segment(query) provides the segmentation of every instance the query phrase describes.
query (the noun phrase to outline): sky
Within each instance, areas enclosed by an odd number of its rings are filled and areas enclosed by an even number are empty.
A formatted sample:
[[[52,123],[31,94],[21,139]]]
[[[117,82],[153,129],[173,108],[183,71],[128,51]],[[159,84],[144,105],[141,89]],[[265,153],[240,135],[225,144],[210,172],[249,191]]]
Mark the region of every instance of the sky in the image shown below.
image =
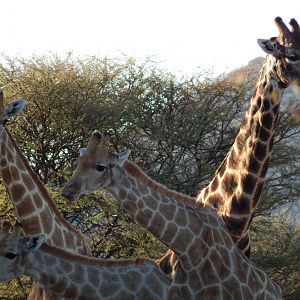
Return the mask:
[[[191,75],[203,69],[211,71],[215,75],[224,73],[246,64],[252,59],[258,56],[264,56],[264,52],[258,47],[257,38],[268,38],[272,36],[277,36],[277,29],[273,21],[276,16],[281,16],[287,24],[293,16],[300,24],[300,0],[250,0],[246,1],[240,0],[182,0],[83,0],[2,0],[1,5],[1,19],[2,23],[0,52],[10,56],[17,56],[27,57],[52,53],[56,53],[63,56],[68,52],[72,52],[77,56],[94,55],[111,58],[127,56],[143,60],[149,57],[166,69],[177,74]]]

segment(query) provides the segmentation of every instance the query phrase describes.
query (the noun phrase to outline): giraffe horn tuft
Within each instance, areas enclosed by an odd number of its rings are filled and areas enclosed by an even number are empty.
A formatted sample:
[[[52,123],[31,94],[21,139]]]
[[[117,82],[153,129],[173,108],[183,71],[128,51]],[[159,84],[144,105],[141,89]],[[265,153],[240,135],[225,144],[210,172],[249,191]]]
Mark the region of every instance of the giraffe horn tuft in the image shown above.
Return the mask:
[[[300,43],[300,28],[298,22],[293,18],[292,18],[289,23],[291,25],[292,31],[293,34],[295,39],[298,42],[296,43]]]
[[[98,131],[94,131],[92,134],[91,138],[90,139],[86,148],[86,151],[92,152],[96,152],[99,142],[101,138],[101,133]]]
[[[100,145],[99,150],[99,158],[101,161],[105,161],[107,159],[108,151],[109,147],[110,137],[109,135],[106,135],[102,136]]]
[[[293,37],[290,31],[281,18],[282,17],[276,17],[274,21],[279,31],[279,35],[278,38],[279,42],[283,45],[287,43],[288,44],[292,42],[293,41]]]

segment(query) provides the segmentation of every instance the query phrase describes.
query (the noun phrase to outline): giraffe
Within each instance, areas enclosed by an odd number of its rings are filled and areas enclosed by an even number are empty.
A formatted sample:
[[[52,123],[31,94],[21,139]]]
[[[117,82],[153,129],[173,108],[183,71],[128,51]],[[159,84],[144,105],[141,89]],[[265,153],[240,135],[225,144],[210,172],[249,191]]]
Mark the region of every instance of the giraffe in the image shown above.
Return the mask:
[[[103,260],[80,255],[72,254],[61,249],[46,244],[44,235],[36,235],[29,238],[20,236],[21,226],[17,224],[13,229],[12,233],[9,232],[10,224],[4,223],[0,235],[0,281],[5,282],[21,276],[25,274],[30,276],[36,280],[40,286],[46,290],[50,290],[55,295],[69,299],[75,300],[79,299],[83,300],[116,299],[136,299],[157,300],[166,299],[167,293],[171,284],[171,279],[164,273],[163,273],[155,262],[149,259],[143,258],[116,260]]]
[[[37,174],[33,171],[24,155],[19,148],[5,125],[8,119],[19,113],[25,106],[25,100],[19,100],[12,103],[5,109],[4,106],[3,92],[0,90],[0,174],[7,189],[16,211],[17,218],[23,225],[23,229],[26,235],[44,234],[47,243],[68,251],[85,255],[90,255],[90,248],[82,233],[65,220],[57,208]],[[49,294],[41,290],[33,283],[33,287],[29,295],[28,299],[57,299]]]
[[[279,30],[279,37],[268,40],[258,39],[259,45],[268,55],[260,73],[256,87],[238,134],[226,157],[218,169],[210,184],[197,195],[196,201],[216,208],[223,218],[234,241],[237,245],[246,255],[250,254],[249,228],[263,188],[272,151],[274,134],[279,111],[280,102],[284,91],[290,85],[300,86],[300,27],[294,18],[290,22],[293,31],[290,31],[280,17],[276,17],[275,22]]]
[[[207,187],[203,188],[196,196],[196,202],[215,208],[222,217],[235,243],[244,254],[250,257],[250,244],[249,229],[264,185],[272,151],[274,134],[282,95],[286,88],[292,85],[300,86],[300,27],[294,18],[290,22],[293,31],[289,30],[280,17],[276,17],[275,22],[279,30],[279,37],[268,40],[258,39],[259,46],[268,54],[260,72],[259,78],[253,95],[238,133],[232,146]],[[170,249],[158,261],[165,273],[170,273],[176,262],[176,256]]]
[[[264,272],[256,267],[235,245],[222,219],[214,209],[196,203],[194,198],[171,191],[151,179],[133,163],[127,160],[131,151],[125,151],[116,155],[108,152],[108,136],[101,137],[101,133],[94,131],[85,150],[81,149],[76,168],[71,178],[62,190],[61,195],[72,201],[78,199],[80,195],[94,191],[101,188],[109,192],[119,201],[121,205],[133,218],[178,255],[179,259],[172,275],[172,282],[167,299],[281,299],[281,288],[271,281]]]

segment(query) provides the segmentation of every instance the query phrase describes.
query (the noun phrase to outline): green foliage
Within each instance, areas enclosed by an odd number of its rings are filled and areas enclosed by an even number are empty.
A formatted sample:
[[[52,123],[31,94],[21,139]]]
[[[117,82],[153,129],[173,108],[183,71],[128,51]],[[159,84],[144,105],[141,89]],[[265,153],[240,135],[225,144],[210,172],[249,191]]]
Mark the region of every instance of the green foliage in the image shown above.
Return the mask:
[[[299,280],[300,276],[300,245],[299,241],[300,235],[300,224],[296,225],[288,222],[284,217],[278,215],[272,218],[256,218],[251,232],[252,234],[252,259],[261,267],[262,267],[273,280],[280,284],[282,288],[286,299],[294,300],[299,299],[300,291],[300,284]]]
[[[163,253],[165,247],[126,215],[110,195],[100,192],[84,197],[77,203],[70,204],[59,196],[60,189],[70,174],[72,161],[77,158],[79,148],[84,147],[93,130],[112,131],[114,135],[112,140],[113,148],[119,152],[124,146],[133,150],[131,158],[151,177],[170,188],[193,196],[208,183],[233,142],[252,94],[255,80],[249,75],[235,84],[226,77],[212,79],[206,71],[190,79],[177,79],[175,75],[160,69],[149,61],[139,62],[126,58],[112,61],[95,57],[74,58],[71,54],[64,58],[51,55],[44,57],[33,57],[29,59],[4,57],[0,69],[0,84],[5,87],[5,97],[11,99],[22,97],[28,101],[25,112],[9,125],[18,144],[29,160],[33,168],[41,177],[65,218],[82,231],[89,238],[94,256],[104,258],[116,258],[142,255],[157,258]],[[267,181],[261,200],[253,232],[253,257],[268,273],[275,280],[284,285],[286,299],[296,299],[300,289],[297,279],[299,275],[295,266],[299,265],[299,243],[296,238],[297,232],[287,224],[283,225],[269,220],[270,211],[279,205],[299,200],[299,158],[300,154],[299,127],[287,114],[281,114],[275,138],[274,149]],[[0,298],[4,295],[10,299],[22,299],[28,290],[29,280],[23,279],[0,287]],[[14,220],[14,210],[2,185],[0,185],[0,209],[1,220]]]

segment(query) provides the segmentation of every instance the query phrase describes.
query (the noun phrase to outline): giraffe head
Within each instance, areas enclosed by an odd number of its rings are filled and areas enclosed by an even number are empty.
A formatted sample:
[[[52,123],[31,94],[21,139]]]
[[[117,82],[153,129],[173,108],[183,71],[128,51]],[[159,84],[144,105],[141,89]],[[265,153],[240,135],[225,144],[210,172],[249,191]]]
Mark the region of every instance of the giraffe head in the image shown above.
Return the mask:
[[[35,236],[31,238],[25,238],[21,236],[21,231],[22,229],[20,224],[16,224],[13,228],[12,232],[10,232],[11,225],[8,223],[4,223],[0,232],[0,282],[6,282],[19,277],[23,275],[25,271],[26,256],[39,248],[43,244],[44,240],[44,236],[42,235]]]
[[[76,164],[77,165],[72,176],[61,192],[62,196],[70,200],[77,200],[82,195],[106,187],[111,183],[113,170],[116,166],[122,167],[130,154],[130,149],[117,154],[113,154],[108,151],[109,141],[109,135],[101,135],[98,131],[94,131],[90,139],[86,148],[80,149],[80,155]]]
[[[26,104],[26,101],[22,99],[16,100],[12,102],[6,107],[4,105],[4,100],[3,93],[0,89],[0,126],[4,126],[8,120],[9,119],[19,114],[24,108]]]
[[[295,19],[291,19],[290,23],[291,30],[287,27],[280,17],[275,18],[275,23],[279,31],[279,36],[268,39],[258,39],[258,42],[261,48],[268,54],[273,56],[276,60],[276,72],[279,78],[286,87],[289,85],[295,85],[300,86],[300,29],[299,25]]]

